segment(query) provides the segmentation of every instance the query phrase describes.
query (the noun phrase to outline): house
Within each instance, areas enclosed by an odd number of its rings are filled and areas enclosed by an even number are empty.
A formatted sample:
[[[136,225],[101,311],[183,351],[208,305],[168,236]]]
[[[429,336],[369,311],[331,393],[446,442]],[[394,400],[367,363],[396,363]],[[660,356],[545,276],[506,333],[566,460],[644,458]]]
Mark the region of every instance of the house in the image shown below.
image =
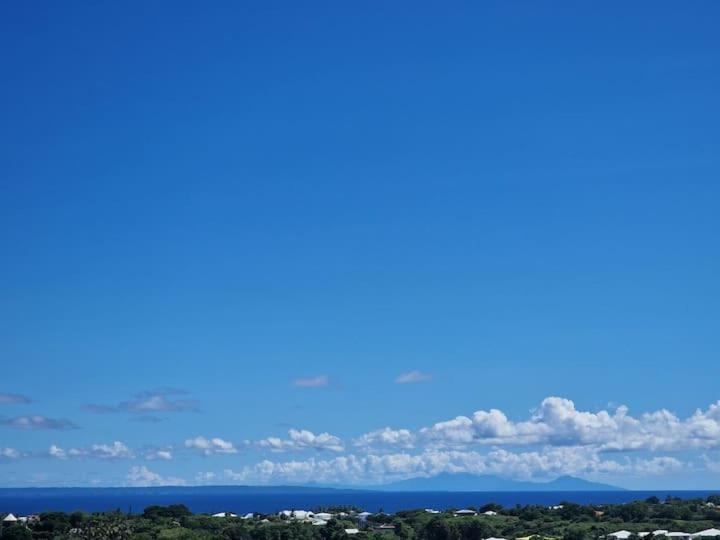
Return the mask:
[[[458,517],[473,516],[477,515],[478,514],[474,511],[469,509],[462,509],[454,512],[454,515]]]
[[[234,518],[238,515],[231,512],[220,512],[218,513],[212,514],[212,517],[221,518]]]
[[[426,514],[427,513],[434,514],[439,514],[440,512],[440,511],[432,509],[425,509]]]
[[[551,510],[560,510],[564,508],[564,505],[561,504],[559,505],[550,506],[549,508]]]
[[[606,536],[614,538],[618,540],[626,540],[633,534],[629,531],[625,530],[622,530],[609,534]]]
[[[244,520],[252,519],[254,518],[254,514],[252,513],[246,513],[245,515],[240,518]]]
[[[324,526],[327,524],[327,520],[314,518],[311,523],[313,527],[314,526]]]
[[[365,511],[360,513],[359,512],[356,516],[356,517],[359,523],[361,523],[361,524],[366,522],[369,516],[373,515],[372,513]]]
[[[19,520],[11,513],[10,513],[2,520],[4,524],[13,524],[17,522]]]
[[[359,533],[359,530],[356,528],[351,528],[347,529],[344,529],[345,533],[348,535],[355,535]]]
[[[497,512],[490,510],[483,512],[482,514],[486,516],[496,516],[497,514]]]
[[[278,515],[282,518],[286,518],[298,520],[304,520],[312,518],[314,516],[313,512],[309,511],[301,510],[282,510]]]
[[[703,530],[698,532],[691,535],[691,537],[695,538],[698,537],[715,537],[720,536],[720,529],[715,528],[711,528],[709,529]]]
[[[329,513],[325,512],[319,512],[314,514],[314,518],[321,520],[328,521],[333,518],[333,515]]]

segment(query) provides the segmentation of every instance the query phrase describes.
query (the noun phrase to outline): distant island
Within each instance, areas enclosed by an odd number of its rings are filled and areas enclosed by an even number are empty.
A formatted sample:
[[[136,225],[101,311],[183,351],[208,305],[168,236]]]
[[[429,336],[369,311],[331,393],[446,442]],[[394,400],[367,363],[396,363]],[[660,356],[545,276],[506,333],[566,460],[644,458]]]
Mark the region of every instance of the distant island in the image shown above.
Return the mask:
[[[606,484],[593,482],[570,476],[562,476],[548,482],[539,482],[517,481],[490,475],[475,475],[464,473],[445,473],[433,477],[415,478],[374,487],[378,489],[393,491],[622,491],[622,488]]]

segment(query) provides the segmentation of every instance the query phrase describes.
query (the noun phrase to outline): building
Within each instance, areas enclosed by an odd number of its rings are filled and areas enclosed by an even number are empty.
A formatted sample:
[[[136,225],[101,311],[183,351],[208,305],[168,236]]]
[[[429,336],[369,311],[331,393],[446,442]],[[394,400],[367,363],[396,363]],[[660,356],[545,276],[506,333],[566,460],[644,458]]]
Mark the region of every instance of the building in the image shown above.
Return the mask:
[[[700,531],[691,535],[691,537],[695,538],[698,537],[716,537],[720,536],[720,529],[715,528],[712,528],[701,531]]]
[[[474,511],[469,509],[462,509],[454,512],[454,515],[458,517],[473,516],[477,515],[478,514]]]

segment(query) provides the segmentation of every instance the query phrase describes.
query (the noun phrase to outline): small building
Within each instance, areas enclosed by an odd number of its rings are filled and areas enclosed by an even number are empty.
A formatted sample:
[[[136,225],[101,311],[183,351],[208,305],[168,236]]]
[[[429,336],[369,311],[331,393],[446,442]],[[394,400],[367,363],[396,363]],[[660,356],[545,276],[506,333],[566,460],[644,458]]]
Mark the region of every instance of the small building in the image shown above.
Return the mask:
[[[329,513],[325,512],[319,512],[314,514],[314,518],[326,521],[328,521],[333,518],[333,515]]]
[[[315,518],[311,521],[312,526],[324,526],[327,524],[327,520]]]
[[[278,515],[282,518],[286,518],[298,520],[304,520],[312,518],[314,516],[313,512],[304,510],[282,510]]]
[[[431,514],[439,514],[440,512],[440,511],[433,509],[425,509],[425,512]]]
[[[473,510],[467,509],[462,509],[454,512],[454,515],[458,517],[473,516],[478,515],[476,514],[478,513]]]
[[[496,516],[497,514],[497,512],[490,510],[483,512],[482,515],[489,516]]]
[[[220,512],[218,513],[212,514],[212,517],[219,518],[234,518],[238,515],[231,512]]]
[[[369,516],[373,515],[372,513],[365,511],[364,511],[357,514],[356,517],[359,523],[361,523],[361,524],[366,522]]]
[[[18,520],[12,513],[10,513],[2,519],[3,523],[8,524],[13,524],[19,521]]]
[[[629,531],[625,530],[622,530],[609,534],[606,536],[614,538],[618,540],[626,540],[633,534]]]
[[[720,536],[720,529],[715,528],[711,528],[709,529],[703,530],[698,532],[691,535],[691,537],[695,538],[696,537],[715,537]]]
[[[359,533],[360,531],[356,528],[351,528],[347,529],[344,529],[345,533],[348,535],[355,535]]]

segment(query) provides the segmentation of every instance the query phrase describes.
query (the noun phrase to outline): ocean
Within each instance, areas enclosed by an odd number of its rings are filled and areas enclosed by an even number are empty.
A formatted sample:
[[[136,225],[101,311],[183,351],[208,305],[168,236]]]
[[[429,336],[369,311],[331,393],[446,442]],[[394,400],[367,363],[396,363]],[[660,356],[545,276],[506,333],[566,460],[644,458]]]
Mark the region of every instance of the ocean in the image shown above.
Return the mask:
[[[531,504],[550,505],[565,501],[586,504],[620,503],[643,499],[654,495],[664,499],[668,495],[684,498],[705,497],[718,491],[628,491],[476,492],[398,492],[335,490],[257,490],[227,487],[167,488],[0,488],[0,511],[23,515],[53,510],[70,512],[76,510],[92,512],[114,510],[138,513],[150,505],[186,504],[195,513],[210,513],[226,511],[242,514],[249,512],[272,513],[285,509],[314,509],[319,507],[352,505],[371,512],[384,511],[390,513],[404,509],[433,508],[438,510],[481,505],[492,502],[508,507]]]

